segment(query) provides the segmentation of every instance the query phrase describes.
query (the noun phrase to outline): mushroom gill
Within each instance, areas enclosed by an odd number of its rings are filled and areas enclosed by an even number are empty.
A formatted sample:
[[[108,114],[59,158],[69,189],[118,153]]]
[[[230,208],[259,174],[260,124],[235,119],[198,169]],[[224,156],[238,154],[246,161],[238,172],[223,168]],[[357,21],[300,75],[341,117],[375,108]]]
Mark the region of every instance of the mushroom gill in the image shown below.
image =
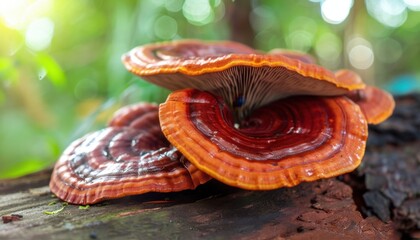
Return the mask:
[[[320,66],[313,64],[306,55],[291,52],[277,51],[267,54],[253,50],[241,44],[233,42],[208,42],[193,40],[182,40],[165,43],[151,44],[135,48],[123,56],[122,60],[128,70],[148,81],[171,90],[176,90],[190,88],[207,91],[224,98],[228,105],[234,108],[238,118],[242,118],[257,108],[275,100],[295,95],[312,95],[331,96],[344,94],[350,90],[361,89],[366,85],[360,81],[342,81],[332,72]]]

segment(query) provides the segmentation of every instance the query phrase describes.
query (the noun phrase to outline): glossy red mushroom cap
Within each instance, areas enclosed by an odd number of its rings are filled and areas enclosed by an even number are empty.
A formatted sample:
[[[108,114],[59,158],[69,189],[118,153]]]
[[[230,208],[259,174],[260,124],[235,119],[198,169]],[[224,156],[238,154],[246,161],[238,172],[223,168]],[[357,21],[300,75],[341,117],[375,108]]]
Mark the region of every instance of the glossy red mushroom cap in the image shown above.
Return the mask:
[[[235,108],[239,117],[245,116],[254,109],[280,98],[297,95],[315,95],[328,96],[344,94],[350,90],[361,89],[365,86],[362,81],[353,81],[350,77],[344,81],[328,70],[311,62],[303,54],[289,53],[272,53],[264,54],[238,43],[225,41],[219,42],[208,42],[193,40],[184,40],[164,43],[151,44],[138,47],[123,56],[123,62],[127,69],[137,75],[157,85],[173,90],[192,88],[210,92],[223,98],[229,106]]]
[[[378,88],[370,86],[365,87],[367,88],[353,91],[346,95],[358,104],[367,119],[368,123],[373,124],[378,124],[384,121],[391,116],[395,107],[395,102],[392,96],[388,93]]]
[[[364,153],[367,136],[367,123],[363,114],[357,104],[344,96],[327,97],[307,96],[301,96],[278,100],[258,109],[247,118],[242,120],[239,126],[235,126],[231,111],[223,100],[209,93],[191,89],[173,92],[159,109],[159,114],[162,130],[168,140],[198,168],[220,181],[230,185],[246,189],[257,190],[273,189],[286,186],[293,186],[303,181],[310,181],[339,175],[353,170],[359,165]]]
[[[367,123],[381,123],[392,114],[395,104],[391,95],[377,88],[365,85],[357,74],[348,70],[333,72],[315,64],[314,59],[306,54],[283,50],[273,50],[267,53],[263,53],[238,43],[225,41],[217,42],[208,42],[193,40],[185,40],[140,46],[123,56],[123,61],[128,70],[153,83],[176,91],[170,94],[166,102],[160,105],[140,104],[124,108],[115,115],[107,128],[87,135],[69,146],[56,164],[50,184],[51,191],[65,201],[78,204],[90,204],[103,200],[153,191],[158,192],[168,192],[194,188],[213,177],[229,185],[252,190],[267,190],[335,176],[352,171],[359,165],[363,157],[368,133]]]
[[[158,118],[158,106],[149,104],[139,104],[121,109],[111,121],[109,127],[89,134],[75,141],[67,148],[58,161],[55,166],[50,183],[50,189],[59,198],[69,203],[86,205],[95,203],[106,199],[110,199],[150,192],[171,192],[192,189],[212,178],[200,171],[196,167],[186,160],[182,154],[166,140],[161,131]]]

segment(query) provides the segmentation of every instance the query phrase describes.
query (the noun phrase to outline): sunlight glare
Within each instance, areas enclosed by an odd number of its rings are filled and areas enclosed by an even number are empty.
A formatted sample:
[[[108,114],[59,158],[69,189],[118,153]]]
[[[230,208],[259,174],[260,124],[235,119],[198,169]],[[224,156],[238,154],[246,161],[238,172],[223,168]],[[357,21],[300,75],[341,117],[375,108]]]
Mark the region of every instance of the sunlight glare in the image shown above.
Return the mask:
[[[29,6],[28,0],[16,0],[12,1],[8,0],[0,0],[0,17],[1,19],[5,24],[6,25],[11,28],[18,29],[20,28],[24,19],[23,18],[23,14],[26,10],[28,4]]]
[[[407,19],[407,4],[400,0],[366,0],[366,6],[369,13],[371,15],[377,20],[383,24],[387,26],[396,28],[402,25]]]
[[[420,0],[404,0],[404,2],[410,10],[416,11],[420,11]]]
[[[35,20],[30,23],[25,33],[25,41],[27,46],[33,50],[38,51],[44,50],[45,49],[50,46],[54,31],[54,25],[53,21],[49,18],[41,18],[36,20]]]
[[[321,3],[321,11],[323,19],[327,22],[333,24],[339,24],[343,22],[347,17],[348,16],[353,4],[353,0],[326,0]]]
[[[5,25],[13,29],[22,30],[28,26],[33,20],[46,15],[50,10],[52,5],[51,0],[0,0],[0,21],[3,21]]]

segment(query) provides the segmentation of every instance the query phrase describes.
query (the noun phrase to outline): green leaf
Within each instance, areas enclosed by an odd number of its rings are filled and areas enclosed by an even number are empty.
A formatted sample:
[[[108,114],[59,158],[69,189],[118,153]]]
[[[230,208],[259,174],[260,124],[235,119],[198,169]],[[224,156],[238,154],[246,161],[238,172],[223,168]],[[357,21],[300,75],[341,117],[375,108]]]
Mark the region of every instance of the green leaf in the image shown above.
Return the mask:
[[[3,178],[15,178],[21,176],[38,171],[39,171],[45,168],[47,164],[44,159],[33,157],[27,157],[29,158],[22,159],[12,164],[5,164],[6,166],[0,170],[0,179]]]
[[[88,210],[90,207],[90,205],[82,206],[81,204],[79,207],[80,210]]]
[[[59,87],[63,87],[66,83],[67,82],[65,74],[59,63],[51,56],[47,54],[43,53],[37,53],[36,55],[36,59],[38,63],[41,67],[46,73],[47,78],[56,86]]]
[[[59,209],[52,211],[44,211],[43,213],[47,215],[54,215],[59,213],[64,210],[64,209],[68,204],[69,203],[66,202],[62,203],[61,209],[60,207]]]

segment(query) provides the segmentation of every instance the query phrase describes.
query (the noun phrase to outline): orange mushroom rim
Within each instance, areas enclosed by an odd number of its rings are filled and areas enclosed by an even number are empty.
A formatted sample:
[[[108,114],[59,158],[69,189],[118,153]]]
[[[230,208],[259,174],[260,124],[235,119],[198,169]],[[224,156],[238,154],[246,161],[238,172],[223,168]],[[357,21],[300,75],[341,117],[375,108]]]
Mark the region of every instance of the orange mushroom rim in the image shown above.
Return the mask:
[[[364,154],[368,133],[368,123],[377,124],[385,120],[392,114],[395,104],[392,96],[381,89],[365,85],[357,74],[348,70],[340,70],[335,73],[315,64],[311,56],[291,51],[275,50],[265,54],[236,42],[208,42],[196,40],[180,40],[137,47],[123,56],[123,62],[129,71],[151,82],[172,90],[166,101],[159,106],[141,103],[118,111],[107,128],[78,139],[66,149],[53,170],[50,186],[52,192],[65,201],[77,204],[89,204],[104,200],[149,192],[169,192],[195,188],[213,178],[232,186],[250,190],[267,190],[294,186],[302,182],[332,177],[353,171],[360,163]],[[226,96],[232,86],[236,88],[243,88],[252,96],[254,91],[264,95],[273,95],[246,114],[237,119],[234,115],[235,107]],[[272,68],[275,73],[252,78],[261,69]],[[268,81],[263,76],[277,77],[269,80],[273,87],[255,90]],[[212,77],[223,78],[216,83]],[[235,72],[223,73],[235,67]],[[236,78],[244,77],[251,78],[244,81]],[[80,160],[83,155],[83,163],[74,166]],[[248,74],[236,74],[243,70]],[[250,101],[262,98],[257,96]],[[313,96],[309,91],[313,88]]]
[[[367,136],[367,123],[359,107],[352,101],[344,97],[320,97],[308,96],[291,97],[283,100],[279,100],[259,109],[235,127],[228,107],[219,99],[208,93],[192,89],[176,91],[171,94],[166,102],[160,106],[159,113],[162,130],[169,141],[190,161],[201,170],[220,181],[233,186],[253,190],[267,190],[287,186],[293,186],[303,181],[310,181],[342,174],[351,171],[358,166],[364,153]]]

